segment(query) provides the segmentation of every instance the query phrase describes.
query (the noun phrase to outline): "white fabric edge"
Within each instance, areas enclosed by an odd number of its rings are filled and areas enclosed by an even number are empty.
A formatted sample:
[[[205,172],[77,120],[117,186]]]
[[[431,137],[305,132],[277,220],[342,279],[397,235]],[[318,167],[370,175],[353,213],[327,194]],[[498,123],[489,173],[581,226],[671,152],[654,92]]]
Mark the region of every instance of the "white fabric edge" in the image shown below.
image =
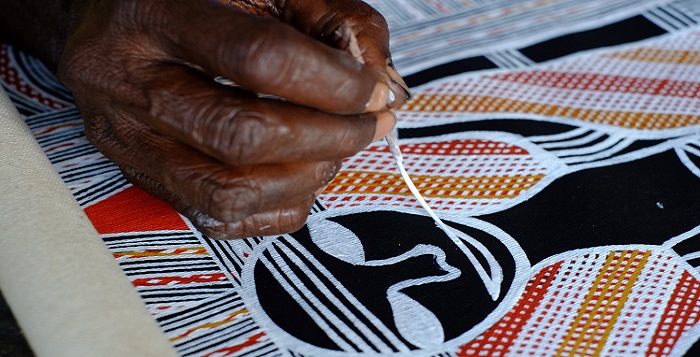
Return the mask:
[[[177,356],[176,352],[159,327],[99,236],[50,163],[3,89],[0,86],[0,289],[36,355],[56,357],[95,356]]]

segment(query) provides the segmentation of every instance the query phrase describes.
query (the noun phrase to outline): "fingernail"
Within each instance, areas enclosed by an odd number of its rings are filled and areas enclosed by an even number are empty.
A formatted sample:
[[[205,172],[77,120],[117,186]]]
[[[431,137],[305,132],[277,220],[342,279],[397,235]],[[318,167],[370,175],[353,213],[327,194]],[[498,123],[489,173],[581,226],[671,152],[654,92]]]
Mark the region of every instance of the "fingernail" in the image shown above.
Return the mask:
[[[398,93],[402,93],[402,95],[406,101],[412,99],[412,93],[403,79],[397,71],[394,66],[392,62],[388,59],[387,68],[387,72],[391,80],[391,84],[390,88],[393,92]]]
[[[391,132],[396,124],[397,120],[395,114],[391,111],[385,111],[377,116],[376,121],[376,125],[375,134],[372,142],[375,142],[383,138]]]
[[[384,81],[380,80],[376,84],[369,100],[365,107],[365,112],[375,112],[383,110],[387,107],[390,102],[390,98],[392,94],[388,85]]]

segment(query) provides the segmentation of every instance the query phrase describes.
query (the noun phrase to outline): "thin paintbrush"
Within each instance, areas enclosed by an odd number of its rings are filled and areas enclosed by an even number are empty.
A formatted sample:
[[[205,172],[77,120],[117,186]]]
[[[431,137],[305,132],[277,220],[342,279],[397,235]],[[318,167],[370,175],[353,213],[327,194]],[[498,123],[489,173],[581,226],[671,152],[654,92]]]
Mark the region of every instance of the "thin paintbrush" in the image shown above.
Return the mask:
[[[470,262],[474,267],[488,292],[494,301],[497,300],[500,294],[500,288],[503,278],[502,269],[488,249],[475,239],[460,231],[445,224],[434,212],[423,197],[413,182],[406,170],[403,163],[403,158],[397,138],[396,131],[391,131],[385,138],[396,164],[405,183],[415,198],[437,225],[460,249],[468,258]],[[350,28],[345,27],[338,30],[341,37],[347,45],[346,50],[359,62],[365,64],[360,47],[356,37]],[[486,271],[482,265],[470,249],[465,245],[465,241],[476,248],[486,259],[490,267],[490,276]],[[390,96],[395,95],[390,90]]]

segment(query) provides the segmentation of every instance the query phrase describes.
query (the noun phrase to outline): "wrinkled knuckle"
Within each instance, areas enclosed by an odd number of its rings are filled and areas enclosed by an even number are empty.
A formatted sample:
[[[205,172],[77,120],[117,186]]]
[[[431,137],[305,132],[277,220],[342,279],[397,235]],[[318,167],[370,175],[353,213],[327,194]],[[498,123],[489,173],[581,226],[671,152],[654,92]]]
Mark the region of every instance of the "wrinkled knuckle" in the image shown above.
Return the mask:
[[[239,73],[239,78],[255,79],[255,81],[277,81],[278,79],[270,75],[272,67],[276,69],[284,65],[287,54],[278,52],[282,49],[279,45],[285,43],[284,39],[288,34],[279,27],[267,21],[262,21],[251,30],[250,34],[244,42],[230,46],[222,46],[229,49],[222,54],[223,58],[237,58],[236,63],[237,65],[235,70]],[[234,56],[228,51],[235,51]]]
[[[265,116],[258,111],[254,110],[249,110],[244,108],[231,114],[231,116],[227,122],[229,122],[228,130],[223,131],[219,131],[220,137],[216,139],[219,143],[218,147],[222,148],[223,154],[231,164],[238,165],[250,165],[258,162],[265,144],[265,138],[267,137],[268,125]]]
[[[115,136],[107,119],[102,114],[94,113],[82,114],[84,118],[84,127],[86,139],[94,146],[101,149],[109,145],[115,140]]]
[[[240,58],[245,69],[258,69],[260,62],[266,61],[269,53],[268,49],[275,39],[276,31],[274,26],[268,26],[263,21],[260,25],[255,27],[248,38],[248,41],[243,43],[244,46],[240,47]]]
[[[370,144],[375,129],[367,127],[361,123],[357,123],[357,127],[352,130],[346,130],[341,133],[338,139],[339,151],[343,158],[352,156],[363,150],[366,146]]]
[[[208,94],[189,98],[183,95],[184,84],[180,83],[166,84],[147,87],[142,97],[144,105],[148,108],[149,118],[156,118],[161,122],[179,128],[198,144],[211,144],[215,147],[224,136],[227,129],[217,118],[221,115],[224,107],[221,98]]]
[[[260,191],[258,187],[252,184],[250,180],[240,181],[244,180],[237,180],[235,181],[221,185],[217,185],[212,188],[209,197],[209,208],[213,216],[218,217],[225,222],[236,222],[257,212],[260,204]]]
[[[106,136],[107,138],[106,132],[101,125],[97,125],[92,121],[86,122],[84,127],[85,129],[85,134],[87,141],[97,148],[101,148],[106,141]]]

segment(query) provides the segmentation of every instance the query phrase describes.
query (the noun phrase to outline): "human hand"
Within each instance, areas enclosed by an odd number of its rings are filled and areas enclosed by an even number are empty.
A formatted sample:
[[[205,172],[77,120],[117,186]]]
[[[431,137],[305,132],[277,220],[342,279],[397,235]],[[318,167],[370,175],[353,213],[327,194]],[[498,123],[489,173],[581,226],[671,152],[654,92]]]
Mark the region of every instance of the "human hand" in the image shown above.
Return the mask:
[[[389,61],[387,24],[373,9],[358,0],[228,0],[225,6],[212,1],[135,0],[86,1],[58,61],[58,76],[73,91],[77,105],[85,119],[86,137],[120,167],[128,180],[166,201],[191,220],[203,233],[218,239],[286,233],[302,227],[317,194],[338,172],[343,158],[353,155],[370,143],[383,137],[393,128],[396,118],[386,109],[397,107],[407,100],[410,94]],[[348,46],[347,29],[356,35],[365,66],[342,50]],[[231,79],[240,86],[228,87],[213,82],[215,75]],[[258,96],[268,93],[284,100]]]

